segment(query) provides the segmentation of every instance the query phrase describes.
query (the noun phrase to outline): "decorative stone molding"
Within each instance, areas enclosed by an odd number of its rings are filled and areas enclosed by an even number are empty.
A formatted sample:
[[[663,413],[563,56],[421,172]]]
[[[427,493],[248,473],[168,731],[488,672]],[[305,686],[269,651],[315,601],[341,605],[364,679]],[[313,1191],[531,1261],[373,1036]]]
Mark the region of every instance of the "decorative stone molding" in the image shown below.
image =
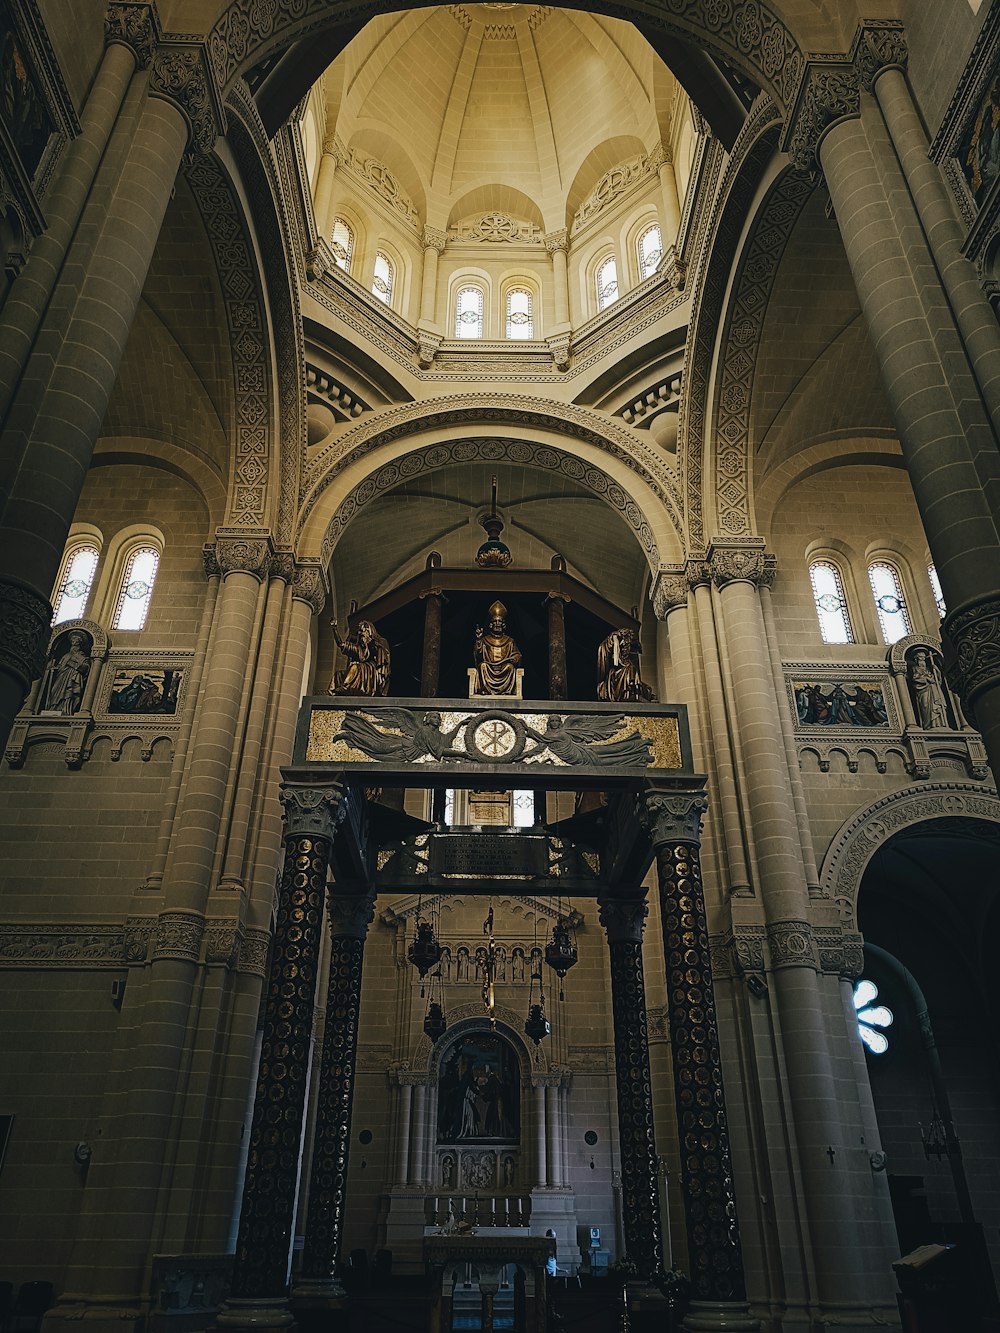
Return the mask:
[[[111,0],[108,6],[105,19],[105,36],[107,44],[120,44],[129,48],[133,54],[139,69],[146,69],[161,38],[161,33],[156,5],[148,0]]]
[[[767,565],[763,539],[746,538],[738,542],[712,542],[707,556],[714,584],[720,589],[734,582],[747,582],[757,587],[764,581]]]
[[[237,966],[239,971],[262,977],[266,977],[268,952],[270,941],[269,931],[247,928],[244,932],[240,942],[239,956]]]
[[[685,565],[660,566],[654,577],[651,598],[656,618],[664,621],[672,611],[687,605],[689,586]]]
[[[19,922],[0,924],[0,968],[45,967],[122,968],[126,962],[123,931],[120,926],[110,925],[60,924]]]
[[[703,817],[709,805],[702,792],[646,792],[639,794],[638,814],[640,822],[647,832],[654,847],[685,841],[699,846]]]
[[[702,556],[691,557],[686,560],[684,567],[689,589],[693,590],[699,587],[710,586],[712,582],[712,571],[710,563],[706,557]]]
[[[24,585],[10,580],[0,580],[0,667],[21,682],[25,691],[44,669],[52,619],[52,608],[48,600]]]
[[[381,198],[412,227],[416,228],[419,224],[419,215],[412,201],[402,188],[388,167],[374,156],[366,156],[355,148],[349,148],[343,166]]]
[[[328,895],[328,914],[331,936],[335,938],[346,937],[362,940],[366,938],[369,926],[374,918],[374,894],[346,894],[333,892]]]
[[[855,932],[845,932],[841,926],[816,926],[813,933],[818,952],[820,970],[824,973],[841,976],[853,982],[861,976],[864,966],[863,937]]]
[[[648,907],[644,899],[632,899],[607,897],[598,900],[599,918],[607,933],[609,944],[626,943],[642,944],[645,922],[648,915]]]
[[[247,573],[262,581],[268,577],[272,560],[272,550],[269,536],[251,537],[242,535],[226,534],[221,530],[216,534],[215,555],[223,580],[231,573]]]
[[[442,334],[433,332],[427,329],[423,328],[418,330],[418,349],[417,353],[419,366],[425,370],[431,367],[444,339]]]
[[[202,551],[204,572],[207,579],[220,577],[222,572],[218,561],[215,542],[205,544]]]
[[[782,144],[798,171],[808,172],[817,169],[819,143],[824,133],[834,124],[844,119],[860,116],[860,91],[858,77],[848,58],[836,60],[809,60],[806,66],[794,105],[786,121]]]
[[[656,172],[651,157],[640,155],[618,163],[603,175],[574,213],[571,230],[574,235],[617,200]]]
[[[767,965],[765,950],[766,933],[763,925],[745,924],[735,926],[726,933],[710,937],[712,972],[715,979],[732,979],[750,976],[763,977]]]
[[[571,359],[571,335],[568,332],[547,337],[546,342],[550,350],[555,368],[560,371],[565,371],[569,368]]]
[[[448,236],[445,230],[425,225],[423,232],[423,244],[425,249],[433,250],[439,255],[443,253],[446,247]]]
[[[151,945],[156,933],[157,926],[156,917],[138,916],[131,916],[126,918],[123,934],[123,960],[130,965],[144,964],[148,959]]]
[[[447,237],[450,242],[463,244],[474,243],[529,245],[538,245],[542,243],[542,235],[539,227],[531,222],[514,218],[504,212],[490,211],[474,219],[460,222],[448,230]]]
[[[783,921],[767,923],[766,934],[771,968],[775,970],[791,967],[810,967],[818,971],[818,963],[811,924],[805,920],[790,919]]]
[[[646,1009],[649,1039],[663,1041],[669,1038],[668,1022],[668,1006],[664,1005]]]
[[[546,233],[543,238],[546,251],[550,256],[558,252],[568,253],[569,245],[569,234],[566,228]]]
[[[672,289],[680,294],[685,290],[687,279],[687,265],[682,260],[675,244],[671,243],[665,249],[657,266],[657,273],[665,276]]]
[[[319,238],[317,244],[306,252],[304,256],[305,275],[309,282],[319,282],[334,266],[333,260],[324,238]]]
[[[871,92],[878,74],[887,69],[893,68],[903,71],[907,69],[908,53],[904,27],[900,20],[868,20],[858,28],[851,51],[852,63],[860,85],[867,92]]]
[[[966,714],[974,721],[975,700],[985,691],[1000,688],[1000,598],[988,598],[954,612],[949,612],[944,621],[943,632],[954,648],[954,659],[949,665],[949,682],[960,696]]]
[[[162,912],[158,918],[153,943],[153,960],[171,959],[185,961],[196,962],[200,959],[202,938],[205,930],[205,919],[195,912]]]
[[[310,608],[313,614],[318,614],[325,603],[327,595],[327,588],[322,568],[318,565],[296,563],[292,579],[293,599],[305,602]]]
[[[284,834],[286,838],[306,834],[332,839],[336,829],[346,816],[346,806],[341,789],[331,785],[316,787],[301,786],[286,783],[280,788],[279,797],[284,813]]]
[[[188,123],[192,145],[205,155],[211,153],[217,138],[225,132],[225,118],[221,105],[215,95],[205,45],[199,44],[161,43],[152,58],[149,77],[150,95],[161,97],[176,106]]]

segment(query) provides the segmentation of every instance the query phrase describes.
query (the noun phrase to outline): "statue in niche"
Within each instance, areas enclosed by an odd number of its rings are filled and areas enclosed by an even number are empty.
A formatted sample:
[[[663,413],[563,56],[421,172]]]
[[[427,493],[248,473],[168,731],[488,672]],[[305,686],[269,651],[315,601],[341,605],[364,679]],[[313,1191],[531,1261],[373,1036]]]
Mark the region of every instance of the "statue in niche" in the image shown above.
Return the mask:
[[[931,650],[918,647],[907,653],[908,667],[907,677],[919,726],[927,730],[949,727],[948,707],[940,669]]]
[[[598,650],[598,698],[604,701],[641,703],[655,701],[654,693],[641,679],[639,664],[640,647],[637,633],[631,627],[623,627],[613,632],[604,639]]]
[[[337,646],[349,662],[345,670],[335,672],[329,690],[330,695],[388,696],[391,664],[389,646],[371,621],[361,619],[345,640],[341,637],[337,620],[331,622]]]
[[[500,601],[495,601],[489,608],[488,629],[485,633],[481,626],[476,627],[474,652],[475,666],[475,677],[473,694],[477,696],[513,695],[517,693],[517,669],[521,661],[521,654],[513,638],[507,633],[505,620],[506,608]]]
[[[455,1159],[450,1153],[443,1157],[441,1166],[442,1186],[449,1190],[454,1187],[455,1181]]]
[[[74,630],[69,633],[64,644],[62,637],[57,640],[47,664],[40,694],[38,708],[40,712],[53,712],[65,715],[75,715],[81,708],[85,685],[91,669],[89,636],[82,631]]]
[[[502,1160],[503,1187],[508,1189],[513,1185],[514,1171],[514,1159],[509,1155],[505,1155]]]

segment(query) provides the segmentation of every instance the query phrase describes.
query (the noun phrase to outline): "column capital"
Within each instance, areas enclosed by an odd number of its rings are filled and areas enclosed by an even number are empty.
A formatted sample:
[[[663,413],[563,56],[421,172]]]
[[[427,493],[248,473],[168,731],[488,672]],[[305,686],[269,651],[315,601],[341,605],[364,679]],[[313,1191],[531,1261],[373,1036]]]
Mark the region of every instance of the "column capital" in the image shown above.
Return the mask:
[[[306,603],[314,615],[319,613],[325,603],[327,595],[327,585],[322,568],[318,565],[295,562],[291,582],[293,599]]]
[[[333,158],[339,168],[349,162],[349,155],[345,146],[336,134],[330,134],[325,137],[322,148],[323,153]]]
[[[126,46],[132,53],[138,69],[146,69],[161,38],[161,30],[156,5],[148,0],[112,0],[108,5],[105,20],[105,39],[107,45],[118,44]]]
[[[704,791],[681,790],[677,791],[652,789],[640,793],[638,814],[640,822],[646,831],[654,848],[676,842],[683,842],[700,845],[700,839],[702,820],[708,806]]]
[[[838,121],[860,116],[860,89],[858,76],[848,55],[806,62],[795,100],[786,119],[781,145],[788,153],[794,166],[804,172],[815,170],[818,164],[819,143],[827,129]]]
[[[42,674],[45,666],[53,612],[49,601],[23,584],[4,578],[0,583],[0,669],[5,670],[27,688]]]
[[[738,541],[713,541],[709,547],[708,558],[712,580],[719,589],[733,582],[748,582],[757,587],[773,578],[774,564],[765,553],[764,539],[751,538]]]
[[[364,940],[374,916],[375,893],[347,894],[332,892],[328,895],[328,911],[331,937],[348,937]]]
[[[806,920],[789,919],[769,923],[765,926],[771,967],[774,971],[791,967],[806,967],[819,971],[819,963],[811,924]]]
[[[337,827],[346,815],[346,806],[342,789],[334,785],[312,786],[284,783],[278,793],[284,812],[285,836],[308,834],[332,838]]]
[[[206,154],[212,151],[217,138],[225,132],[225,116],[212,75],[206,43],[199,42],[162,42],[158,44],[150,64],[149,87],[151,95],[167,100],[181,112],[189,126],[190,146]]]
[[[546,250],[550,256],[559,251],[566,253],[569,248],[569,234],[566,228],[544,234],[543,238]]]
[[[626,943],[642,944],[645,921],[648,915],[648,906],[644,898],[603,897],[598,899],[599,918],[607,933],[609,944]]]
[[[273,558],[273,550],[269,534],[263,533],[250,534],[232,530],[219,529],[216,535],[214,559],[223,579],[232,573],[242,572],[251,574],[262,582],[270,574]]]
[[[947,654],[949,683],[960,696],[964,710],[973,723],[975,700],[986,691],[1000,687],[1000,596],[983,599],[947,614],[943,623],[944,640],[951,645],[954,654]]]
[[[689,589],[693,590],[701,586],[709,586],[712,580],[711,567],[705,553],[701,553],[687,558],[683,567]]]
[[[658,568],[653,581],[651,596],[655,617],[660,620],[666,620],[671,612],[685,606],[688,598],[689,586],[685,565],[663,565]]]
[[[423,233],[423,242],[424,248],[433,250],[440,255],[445,250],[447,242],[447,232],[441,229],[429,226],[425,226]]]
[[[868,20],[858,27],[851,51],[852,63],[861,88],[868,92],[872,91],[878,75],[888,69],[906,70],[908,58],[908,51],[903,22],[896,20]]]
[[[648,162],[650,169],[657,172],[665,166],[673,166],[674,158],[672,147],[668,144],[661,141],[653,152],[649,155]]]

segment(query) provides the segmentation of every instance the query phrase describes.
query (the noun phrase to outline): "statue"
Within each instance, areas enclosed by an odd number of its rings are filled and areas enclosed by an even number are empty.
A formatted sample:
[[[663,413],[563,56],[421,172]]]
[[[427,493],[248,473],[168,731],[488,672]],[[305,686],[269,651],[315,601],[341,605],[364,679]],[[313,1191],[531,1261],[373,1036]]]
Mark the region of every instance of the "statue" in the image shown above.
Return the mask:
[[[615,631],[602,641],[598,650],[598,669],[599,681],[597,694],[600,700],[618,702],[652,702],[655,698],[653,692],[641,679],[639,664],[640,647],[637,634],[632,628],[626,627]]]
[[[914,648],[909,655],[908,679],[919,726],[924,729],[948,728],[949,723],[947,702],[943,687],[941,673],[932,652],[925,648]]]
[[[513,695],[517,693],[517,669],[521,661],[521,654],[514,640],[506,631],[505,617],[506,607],[498,600],[489,607],[489,630],[485,634],[481,626],[476,627],[475,648],[474,653],[476,666],[473,695]]]
[[[337,620],[331,622],[337,646],[350,663],[345,670],[335,672],[329,690],[330,695],[343,695],[388,696],[391,664],[389,646],[371,621],[361,619],[345,640],[341,638]]]
[[[87,635],[81,631],[71,631],[68,636],[68,645],[58,657],[54,649],[47,666],[38,706],[40,712],[53,712],[72,716],[80,711],[85,685],[91,669]]]

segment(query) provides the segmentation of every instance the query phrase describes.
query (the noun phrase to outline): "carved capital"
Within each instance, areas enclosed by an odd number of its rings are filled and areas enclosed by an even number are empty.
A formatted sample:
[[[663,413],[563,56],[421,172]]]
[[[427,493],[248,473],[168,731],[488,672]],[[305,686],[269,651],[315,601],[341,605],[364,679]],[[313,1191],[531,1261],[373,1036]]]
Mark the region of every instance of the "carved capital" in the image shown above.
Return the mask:
[[[673,166],[674,158],[672,147],[668,144],[661,141],[653,153],[649,156],[648,161],[651,169],[658,172],[664,166],[669,165]]]
[[[805,68],[794,105],[786,121],[783,144],[794,166],[801,171],[811,171],[817,166],[819,143],[825,131],[839,120],[857,117],[860,113],[860,91],[858,77],[852,65],[846,60],[841,62],[809,61]]]
[[[442,340],[442,336],[425,329],[418,329],[418,361],[421,369],[427,369],[431,366],[440,347]]]
[[[736,972],[744,976],[761,975],[765,969],[765,928],[757,925],[740,925],[733,928],[732,948]]]
[[[1000,598],[990,598],[948,614],[945,619],[943,630],[953,649],[953,658],[949,662],[948,681],[960,696],[965,713],[972,718],[976,699],[985,691],[1000,687]]]
[[[567,253],[569,248],[569,234],[567,229],[563,229],[550,232],[545,234],[543,238],[546,250],[550,256],[559,251]]]
[[[328,900],[328,911],[331,937],[349,937],[364,940],[374,916],[375,898],[373,894],[352,894],[330,893]]]
[[[346,815],[346,807],[342,790],[334,786],[310,787],[284,783],[278,795],[284,811],[284,825],[286,837],[304,834],[332,838],[337,827]]]
[[[846,932],[839,926],[818,926],[813,931],[818,957],[820,970],[825,973],[838,975],[855,982],[862,974],[864,968],[863,937],[856,932]]]
[[[711,567],[708,560],[703,556],[693,557],[686,560],[684,568],[689,588],[693,590],[697,587],[711,585]]]
[[[195,912],[162,912],[158,918],[154,939],[153,960],[168,959],[196,962],[200,959],[202,938],[205,927],[204,918]]]
[[[811,924],[806,920],[791,919],[783,921],[769,923],[766,928],[771,967],[776,970],[789,967],[808,967],[818,971],[818,963]]]
[[[263,930],[247,928],[240,942],[237,970],[262,977],[266,977],[268,952],[270,937],[269,933]]]
[[[26,690],[44,669],[52,619],[52,607],[46,599],[24,585],[8,580],[0,580],[0,667],[22,682]]]
[[[629,899],[614,897],[598,899],[600,921],[607,933],[609,944],[642,942],[645,921],[648,915],[648,907],[644,899]]]
[[[665,620],[671,611],[686,606],[689,588],[685,565],[662,566],[658,569],[654,579],[651,599],[657,619]]]
[[[556,369],[562,371],[567,369],[570,363],[570,336],[567,332],[548,337],[546,341],[549,347]]]
[[[142,916],[131,916],[126,918],[123,934],[123,956],[126,964],[133,965],[144,964],[147,960],[151,941],[157,933],[157,921],[153,918]]]
[[[272,554],[269,538],[227,534],[219,532],[215,545],[215,556],[222,578],[237,572],[248,573],[262,581],[267,578],[271,568]]]
[[[333,259],[324,241],[320,239],[317,245],[305,253],[304,260],[306,276],[310,282],[316,282],[323,278],[326,273],[334,267]]]
[[[721,588],[732,582],[748,582],[758,587],[764,580],[768,568],[763,539],[748,539],[736,542],[713,542],[710,547],[708,557],[712,578],[716,586]]]
[[[206,926],[204,934],[204,954],[206,963],[223,965],[230,969],[235,966],[240,953],[241,933],[239,926],[233,922],[224,922],[214,921]]]
[[[161,44],[153,56],[150,69],[149,86],[151,94],[165,99],[177,107],[188,122],[191,145],[206,154],[211,152],[217,138],[225,129],[224,118],[213,88],[209,64],[204,46]]]
[[[296,563],[292,579],[293,598],[309,605],[313,614],[318,614],[326,600],[327,591],[322,569],[319,565],[300,564]]]
[[[900,21],[888,20],[869,20],[859,27],[852,48],[851,56],[854,69],[860,85],[865,91],[871,92],[878,74],[889,68],[905,70],[907,65],[908,51],[903,25]]]
[[[203,546],[203,560],[204,570],[206,578],[220,577],[222,571],[219,565],[215,543],[208,543]]]
[[[673,792],[648,791],[639,794],[639,820],[646,831],[654,848],[677,842],[700,844],[702,819],[708,807],[704,793],[687,791]]]
[[[423,234],[423,244],[425,249],[430,249],[436,251],[438,255],[442,254],[447,244],[447,233],[440,229],[429,226],[425,226]]]
[[[160,37],[160,28],[155,4],[145,0],[111,0],[107,8],[105,20],[105,35],[107,44],[120,44],[129,48],[133,54],[139,69],[147,69]]]
[[[671,243],[666,248],[657,267],[657,271],[665,276],[673,289],[679,293],[683,291],[686,285],[687,267],[680,257],[675,245]]]

